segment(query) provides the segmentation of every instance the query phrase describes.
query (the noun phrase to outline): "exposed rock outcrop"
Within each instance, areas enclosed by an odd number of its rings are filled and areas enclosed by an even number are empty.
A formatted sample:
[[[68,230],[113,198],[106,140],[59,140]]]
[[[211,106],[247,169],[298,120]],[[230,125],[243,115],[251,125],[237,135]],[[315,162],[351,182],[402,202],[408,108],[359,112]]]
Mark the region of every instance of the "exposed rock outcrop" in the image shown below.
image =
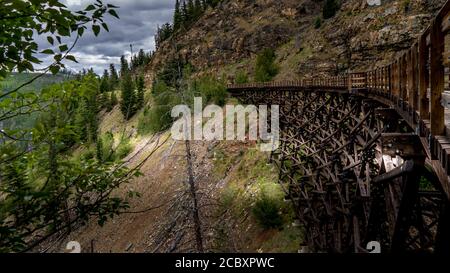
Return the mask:
[[[323,21],[322,26],[316,29],[315,22],[320,15],[324,1],[313,0],[225,0],[216,8],[208,10],[188,31],[178,34],[161,45],[148,69],[148,80],[169,59],[173,58],[175,52],[187,60],[199,71],[218,73],[228,73],[231,79],[237,68],[252,69],[252,61],[257,52],[266,47],[276,48],[281,72],[277,79],[293,79],[312,72],[337,73],[347,69],[360,70],[386,62],[398,51],[409,47],[413,41],[429,22],[446,0],[382,0],[379,5],[366,0],[351,0],[343,1],[340,9],[335,17]]]

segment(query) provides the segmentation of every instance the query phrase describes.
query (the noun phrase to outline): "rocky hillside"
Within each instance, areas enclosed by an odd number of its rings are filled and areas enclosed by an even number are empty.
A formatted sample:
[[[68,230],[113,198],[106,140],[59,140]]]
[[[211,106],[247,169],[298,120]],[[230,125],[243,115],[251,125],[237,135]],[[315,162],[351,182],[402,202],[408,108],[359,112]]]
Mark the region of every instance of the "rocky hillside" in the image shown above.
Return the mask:
[[[271,47],[276,49],[281,72],[277,79],[295,79],[316,70],[326,73],[337,73],[346,69],[364,69],[391,58],[395,51],[409,47],[415,37],[421,32],[445,1],[441,0],[381,0],[378,6],[375,1],[359,0],[342,0],[340,8],[335,16],[318,24],[315,23],[322,15],[324,0],[224,0],[217,8],[208,10],[190,30],[176,35],[162,44],[148,68],[148,79],[169,59],[173,57],[176,52],[191,63],[199,71],[212,72],[218,75],[226,74],[228,80],[232,80],[237,69],[251,70],[255,54],[264,48]]]

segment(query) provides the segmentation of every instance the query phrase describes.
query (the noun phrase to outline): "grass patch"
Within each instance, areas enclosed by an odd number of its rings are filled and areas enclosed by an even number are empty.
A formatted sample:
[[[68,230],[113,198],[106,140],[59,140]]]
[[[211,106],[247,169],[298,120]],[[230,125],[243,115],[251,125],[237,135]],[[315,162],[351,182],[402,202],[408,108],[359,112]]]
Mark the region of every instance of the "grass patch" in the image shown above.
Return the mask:
[[[289,225],[277,232],[268,240],[263,243],[261,248],[263,252],[274,253],[295,253],[298,251],[299,247],[303,240],[302,230],[297,227],[293,227],[292,225]]]
[[[127,156],[133,151],[133,147],[130,142],[128,138],[123,138],[117,147],[116,150],[116,157],[115,155],[116,160],[121,160]]]
[[[291,204],[284,202],[285,193],[278,182],[278,173],[276,167],[272,164],[268,164],[268,155],[256,149],[236,150],[234,146],[222,146],[216,147],[213,171],[215,176],[221,179],[226,178],[227,183],[220,193],[219,204],[215,213],[224,219],[215,229],[216,238],[214,243],[219,251],[225,252],[235,250],[235,246],[243,251],[284,252],[297,252],[299,246],[303,239],[301,230],[291,225],[294,220],[294,211]]]

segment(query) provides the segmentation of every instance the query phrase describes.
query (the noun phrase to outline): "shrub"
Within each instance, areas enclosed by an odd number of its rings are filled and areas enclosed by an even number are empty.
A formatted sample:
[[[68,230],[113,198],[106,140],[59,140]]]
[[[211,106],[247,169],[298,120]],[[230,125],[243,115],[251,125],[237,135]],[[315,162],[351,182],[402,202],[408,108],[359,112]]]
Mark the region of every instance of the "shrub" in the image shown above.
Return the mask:
[[[252,211],[257,221],[263,228],[267,229],[274,228],[280,228],[283,224],[283,219],[279,213],[282,207],[279,201],[264,192],[262,192],[259,197],[254,206]]]
[[[315,29],[319,29],[321,27],[322,23],[322,21],[320,17],[317,17],[315,21]]]
[[[324,19],[328,19],[334,17],[336,13],[339,8],[339,5],[337,1],[335,0],[327,0],[323,9],[323,17]]]
[[[113,162],[115,159],[115,155],[113,147],[114,145],[114,138],[112,133],[110,132],[109,132],[102,136],[101,135],[102,149],[102,160],[105,162]]]
[[[124,158],[128,155],[129,155],[133,148],[128,139],[123,139],[119,144],[116,150],[116,160],[120,160]]]
[[[138,127],[138,133],[141,134],[156,133],[164,130],[170,127],[173,121],[171,116],[171,112],[173,107],[180,103],[180,99],[176,92],[171,88],[163,81],[156,81],[153,86],[152,92],[154,104],[151,108],[146,108],[143,113],[142,117],[139,118]]]
[[[235,79],[235,83],[237,84],[241,84],[248,83],[249,81],[247,73],[244,71],[241,70],[237,72]]]
[[[265,82],[270,81],[277,75],[278,71],[278,67],[274,64],[275,58],[275,53],[273,49],[264,49],[257,57],[256,63],[255,74],[255,80],[258,82]]]
[[[121,99],[122,97],[121,104],[121,111],[125,119],[128,120],[135,114],[136,110],[135,103],[136,105],[136,99],[135,84],[132,79],[130,73],[126,73],[122,79],[121,84]]]
[[[92,159],[94,159],[96,155],[96,151],[90,147],[88,147],[88,149],[81,154],[81,159],[86,161]]]
[[[146,117],[148,119],[147,122],[147,127],[148,125],[147,131],[153,133],[160,132],[169,128],[173,121],[173,119],[171,116],[171,111],[172,107],[164,105],[157,105],[152,108],[151,109]]]
[[[192,87],[192,95],[200,95],[203,99],[204,104],[208,103],[212,103],[221,106],[225,104],[227,93],[225,85],[211,76],[205,76],[193,82]]]

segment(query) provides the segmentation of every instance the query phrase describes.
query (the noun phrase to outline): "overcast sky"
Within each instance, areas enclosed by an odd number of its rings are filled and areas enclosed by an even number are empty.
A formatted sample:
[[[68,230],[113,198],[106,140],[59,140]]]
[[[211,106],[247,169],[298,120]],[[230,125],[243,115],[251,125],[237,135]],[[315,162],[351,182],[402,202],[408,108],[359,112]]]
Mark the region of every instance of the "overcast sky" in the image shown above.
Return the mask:
[[[65,60],[65,64],[73,70],[78,71],[84,68],[93,67],[96,73],[102,74],[104,69],[109,67],[109,63],[120,64],[120,56],[124,54],[129,58],[130,54],[130,44],[133,44],[133,52],[135,53],[141,48],[148,52],[155,49],[154,38],[157,26],[172,21],[173,11],[175,0],[104,0],[104,3],[109,3],[121,7],[117,10],[120,18],[119,20],[107,14],[106,21],[109,27],[109,32],[102,30],[101,34],[96,38],[91,31],[83,36],[72,52],[79,62],[78,64]],[[95,0],[62,0],[70,9],[76,11],[82,9]],[[46,36],[38,37],[41,50],[50,46],[46,42]],[[45,61],[44,65],[51,64],[51,59],[46,56],[42,56]]]

